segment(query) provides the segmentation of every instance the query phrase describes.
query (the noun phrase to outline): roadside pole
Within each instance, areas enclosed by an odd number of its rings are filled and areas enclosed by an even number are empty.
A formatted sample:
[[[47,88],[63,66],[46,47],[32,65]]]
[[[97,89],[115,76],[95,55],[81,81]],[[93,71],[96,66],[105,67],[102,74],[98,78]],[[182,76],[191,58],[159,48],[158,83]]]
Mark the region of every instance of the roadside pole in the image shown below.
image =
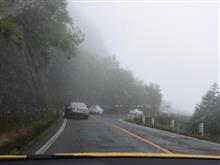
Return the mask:
[[[201,133],[201,136],[204,136],[204,123],[200,123],[199,126],[199,133]]]
[[[175,126],[175,120],[171,120],[171,129],[174,130]]]
[[[145,126],[145,115],[143,115],[142,118],[142,122]]]
[[[151,122],[154,127],[155,123],[155,118],[153,117],[151,121]]]

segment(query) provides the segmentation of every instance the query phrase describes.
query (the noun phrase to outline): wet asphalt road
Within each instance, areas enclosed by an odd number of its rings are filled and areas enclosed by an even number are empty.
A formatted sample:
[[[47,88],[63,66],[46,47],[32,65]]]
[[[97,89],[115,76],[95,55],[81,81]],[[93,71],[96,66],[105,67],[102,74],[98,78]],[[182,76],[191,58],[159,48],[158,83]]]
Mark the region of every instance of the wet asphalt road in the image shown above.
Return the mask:
[[[139,126],[119,121],[120,118],[109,115],[102,115],[98,116],[92,116],[87,120],[68,119],[66,126],[63,132],[54,143],[50,146],[46,152],[46,154],[62,153],[77,152],[137,152],[160,153],[170,153],[193,154],[220,155],[220,144],[213,143],[201,140],[195,139],[172,133],[155,129],[144,127]]]

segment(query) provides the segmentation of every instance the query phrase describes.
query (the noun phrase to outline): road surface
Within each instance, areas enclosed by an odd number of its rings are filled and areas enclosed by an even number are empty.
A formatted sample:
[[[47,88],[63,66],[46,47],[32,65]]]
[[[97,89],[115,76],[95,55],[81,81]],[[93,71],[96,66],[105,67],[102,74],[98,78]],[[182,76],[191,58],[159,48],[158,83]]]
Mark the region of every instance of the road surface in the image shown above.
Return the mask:
[[[137,152],[160,153],[170,153],[193,154],[220,155],[220,144],[213,143],[184,136],[160,130],[144,127],[139,126],[127,123],[119,120],[119,118],[113,117],[109,115],[101,115],[99,116],[92,116],[87,120],[68,119],[62,133],[49,145],[46,145],[46,149],[43,154],[65,153],[74,152]]]

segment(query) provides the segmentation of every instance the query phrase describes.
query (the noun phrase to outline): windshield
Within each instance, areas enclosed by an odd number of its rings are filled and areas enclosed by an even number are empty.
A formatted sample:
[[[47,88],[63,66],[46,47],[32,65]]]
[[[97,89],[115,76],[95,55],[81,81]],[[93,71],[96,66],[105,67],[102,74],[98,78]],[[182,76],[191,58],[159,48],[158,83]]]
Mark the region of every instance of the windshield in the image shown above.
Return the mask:
[[[191,154],[196,155],[220,155],[220,104],[219,81],[219,65],[218,10],[219,5],[217,1],[188,1],[184,2],[179,0],[167,1],[130,1],[102,0],[98,1],[50,0],[0,0],[0,154],[47,154],[70,153],[135,153]]]

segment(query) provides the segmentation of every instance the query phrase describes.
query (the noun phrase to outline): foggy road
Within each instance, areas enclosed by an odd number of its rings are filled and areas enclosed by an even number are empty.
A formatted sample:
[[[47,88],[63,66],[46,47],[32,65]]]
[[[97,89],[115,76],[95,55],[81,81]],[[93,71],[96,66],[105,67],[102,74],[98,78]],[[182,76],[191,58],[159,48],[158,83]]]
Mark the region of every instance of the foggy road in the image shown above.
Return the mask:
[[[127,123],[119,120],[119,118],[113,117],[109,115],[92,116],[87,120],[68,119],[64,130],[60,136],[56,140],[45,152],[47,154],[77,152],[137,152],[160,153],[170,153],[193,154],[220,155],[220,145],[213,143],[179,135],[164,131],[139,126]]]

